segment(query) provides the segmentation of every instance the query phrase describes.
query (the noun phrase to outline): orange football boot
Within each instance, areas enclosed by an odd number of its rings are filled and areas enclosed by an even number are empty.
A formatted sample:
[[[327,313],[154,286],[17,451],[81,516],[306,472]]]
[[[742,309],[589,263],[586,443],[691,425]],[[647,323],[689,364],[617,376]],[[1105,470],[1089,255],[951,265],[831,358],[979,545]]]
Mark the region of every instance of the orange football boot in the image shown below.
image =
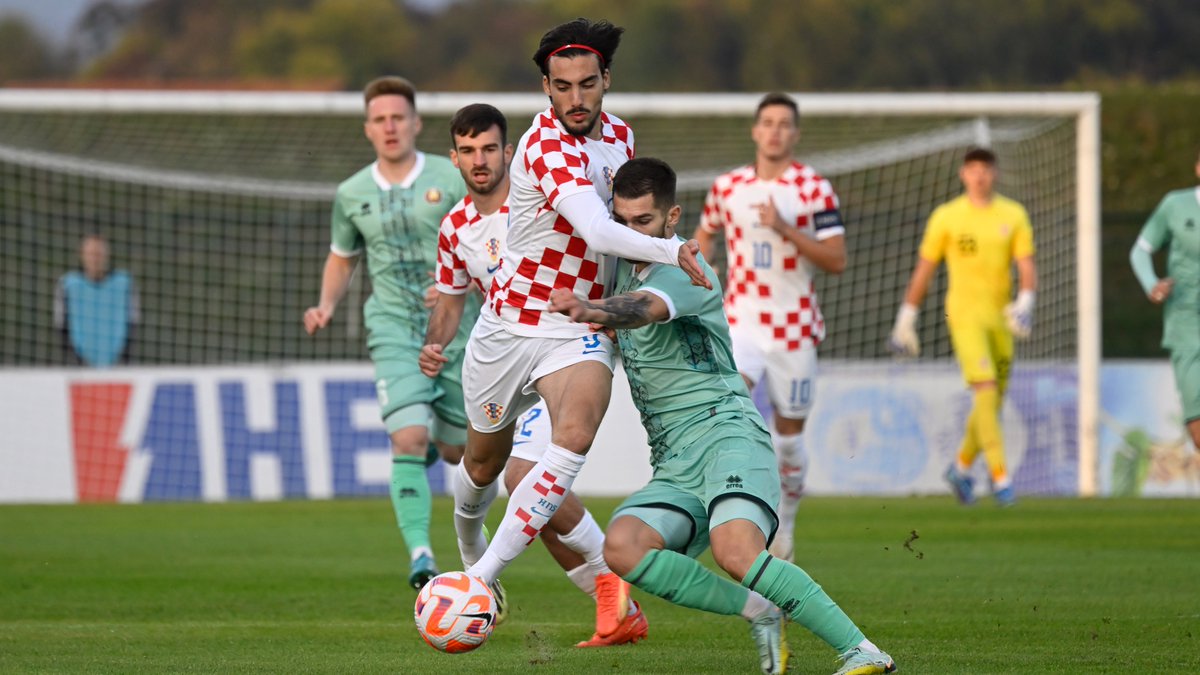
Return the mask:
[[[614,646],[624,644],[633,644],[647,637],[648,633],[648,622],[638,603],[632,601],[634,611],[626,616],[613,633],[606,637],[601,637],[598,633],[593,635],[591,639],[575,644],[578,648]]]

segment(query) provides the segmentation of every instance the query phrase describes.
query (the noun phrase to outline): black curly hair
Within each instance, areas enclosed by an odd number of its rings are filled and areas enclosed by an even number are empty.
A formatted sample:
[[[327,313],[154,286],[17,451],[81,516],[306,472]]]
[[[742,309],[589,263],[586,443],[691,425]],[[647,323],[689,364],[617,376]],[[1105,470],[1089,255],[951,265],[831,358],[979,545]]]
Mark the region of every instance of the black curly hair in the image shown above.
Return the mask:
[[[550,55],[576,56],[581,54],[598,53],[602,71],[610,68],[616,50],[625,29],[614,25],[606,20],[593,22],[585,18],[579,18],[555,27],[546,32],[541,39],[539,46],[532,58],[544,76],[548,76],[548,63]],[[580,48],[570,48],[554,53],[566,45],[581,45]]]

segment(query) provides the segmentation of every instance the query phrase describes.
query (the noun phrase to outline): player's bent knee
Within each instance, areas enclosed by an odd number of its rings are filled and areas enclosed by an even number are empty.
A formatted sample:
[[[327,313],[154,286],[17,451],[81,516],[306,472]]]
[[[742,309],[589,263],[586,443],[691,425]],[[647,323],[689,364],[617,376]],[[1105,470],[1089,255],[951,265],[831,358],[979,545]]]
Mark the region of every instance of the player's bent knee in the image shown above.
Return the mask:
[[[429,436],[427,428],[419,426],[408,426],[390,433],[390,438],[393,456],[415,456],[424,457],[428,451],[429,441]]]
[[[462,459],[465,448],[463,445],[454,445],[445,443],[441,441],[434,442],[438,450],[439,454],[444,461],[452,465],[457,465]]]
[[[718,538],[711,541],[713,558],[717,565],[735,579],[740,581],[748,572],[761,551],[757,551],[747,547],[726,542],[718,543]]]
[[[618,517],[605,532],[604,553],[605,561],[612,570],[620,576],[624,577],[633,571],[650,548],[650,542],[640,535],[637,525],[641,522],[629,516]]]
[[[532,468],[534,464],[525,460],[514,458],[510,458],[505,468],[504,475],[505,486],[510,495]]]

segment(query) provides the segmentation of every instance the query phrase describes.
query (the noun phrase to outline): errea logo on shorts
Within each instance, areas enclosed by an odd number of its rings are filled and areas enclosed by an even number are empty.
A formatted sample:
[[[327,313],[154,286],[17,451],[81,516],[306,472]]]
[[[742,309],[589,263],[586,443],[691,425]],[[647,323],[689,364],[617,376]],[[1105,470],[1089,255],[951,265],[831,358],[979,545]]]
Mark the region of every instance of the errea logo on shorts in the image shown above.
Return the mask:
[[[493,424],[497,424],[502,416],[505,409],[503,405],[493,402],[483,403],[481,407],[484,413]]]
[[[726,488],[743,488],[743,480],[741,476],[736,474],[732,474],[726,478],[726,482],[727,480]]]
[[[381,406],[386,406],[388,403],[387,383],[385,379],[380,379],[375,382],[378,400]]]

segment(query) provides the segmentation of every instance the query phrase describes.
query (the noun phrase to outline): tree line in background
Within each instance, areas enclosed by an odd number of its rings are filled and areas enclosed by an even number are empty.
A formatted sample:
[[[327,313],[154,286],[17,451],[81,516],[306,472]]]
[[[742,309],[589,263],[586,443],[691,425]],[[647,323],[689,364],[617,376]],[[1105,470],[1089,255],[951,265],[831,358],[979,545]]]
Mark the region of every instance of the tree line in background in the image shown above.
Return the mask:
[[[740,91],[778,88],[836,90],[1055,87],[1109,79],[1153,82],[1196,75],[1193,47],[1200,36],[1200,14],[1190,0],[793,0],[456,0],[437,11],[418,11],[396,0],[151,0],[137,3],[102,0],[92,5],[76,26],[71,55],[58,54],[16,18],[4,21],[0,54],[3,80],[41,77],[51,73],[78,79],[223,80],[265,79],[283,82],[324,83],[352,90],[380,72],[404,72],[426,90],[527,90],[532,74],[529,59],[543,30],[574,16],[603,17],[630,28],[616,62],[623,89],[638,91]]]
[[[1193,51],[1200,42],[1200,15],[1193,0],[802,0],[456,0],[435,11],[419,11],[395,0],[152,0],[134,4],[100,0],[81,17],[67,46],[57,49],[17,18],[0,19],[0,84],[54,79],[84,86],[126,81],[153,87],[174,84],[355,89],[379,73],[402,73],[426,91],[529,91],[538,85],[530,55],[549,26],[579,16],[608,19],[629,29],[612,67],[620,91],[853,91],[1091,89],[1103,92],[1103,149],[1105,352],[1109,357],[1157,354],[1158,312],[1144,300],[1124,259],[1142,221],[1165,191],[1195,183],[1193,169],[1200,146],[1200,80]]]

